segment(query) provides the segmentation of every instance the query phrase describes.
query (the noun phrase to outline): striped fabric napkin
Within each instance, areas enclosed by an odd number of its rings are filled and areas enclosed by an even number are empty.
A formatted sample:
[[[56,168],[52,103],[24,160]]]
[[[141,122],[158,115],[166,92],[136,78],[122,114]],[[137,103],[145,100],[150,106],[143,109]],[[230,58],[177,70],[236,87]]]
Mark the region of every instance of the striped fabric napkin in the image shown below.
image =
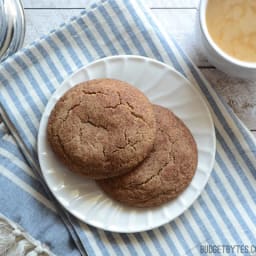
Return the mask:
[[[56,255],[87,255],[134,255],[196,255],[210,253],[237,255],[256,255],[256,174],[255,141],[250,133],[216,94],[212,88],[178,45],[163,32],[147,8],[140,1],[124,0],[103,0],[85,11],[79,16],[11,57],[0,66],[0,96],[1,110],[4,122],[0,127],[0,212],[22,226],[33,236],[49,246]],[[37,159],[36,142],[40,119],[49,98],[66,77],[81,67],[106,55],[133,54],[151,57],[171,65],[189,79],[202,93],[207,99],[215,124],[217,140],[216,162],[208,184],[198,200],[180,217],[161,227],[150,231],[132,234],[120,234],[102,231],[77,220],[63,210],[52,197],[42,179]]]

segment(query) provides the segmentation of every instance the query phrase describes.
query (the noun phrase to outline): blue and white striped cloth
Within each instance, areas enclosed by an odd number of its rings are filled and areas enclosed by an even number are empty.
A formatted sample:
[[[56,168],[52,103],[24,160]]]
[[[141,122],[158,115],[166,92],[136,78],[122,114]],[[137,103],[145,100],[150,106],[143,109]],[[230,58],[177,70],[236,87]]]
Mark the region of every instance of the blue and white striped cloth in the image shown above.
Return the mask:
[[[124,0],[103,0],[68,23],[9,58],[0,67],[0,99],[2,115],[6,125],[0,125],[0,211],[9,218],[23,226],[31,235],[49,245],[52,251],[58,255],[79,255],[79,252],[91,255],[199,255],[207,245],[225,246],[230,255],[248,255],[256,253],[256,145],[252,136],[231,111],[220,99],[209,84],[178,45],[163,32],[147,8],[140,1]],[[40,119],[49,98],[62,81],[73,72],[92,61],[107,56],[119,54],[132,54],[152,57],[171,65],[189,79],[205,96],[209,104],[215,124],[217,140],[216,162],[208,184],[198,200],[181,216],[170,223],[151,231],[132,234],[120,234],[102,231],[80,222],[64,211],[52,197],[42,180],[37,159],[36,142]],[[245,246],[234,249],[235,245]],[[218,247],[220,252],[223,247]]]

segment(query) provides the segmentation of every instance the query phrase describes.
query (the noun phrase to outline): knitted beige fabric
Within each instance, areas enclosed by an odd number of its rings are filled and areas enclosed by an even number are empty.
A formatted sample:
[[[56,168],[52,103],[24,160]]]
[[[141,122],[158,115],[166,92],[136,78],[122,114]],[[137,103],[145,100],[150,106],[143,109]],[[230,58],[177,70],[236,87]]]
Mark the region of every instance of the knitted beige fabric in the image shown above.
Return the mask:
[[[45,245],[38,241],[33,238],[29,235],[17,224],[8,219],[4,216],[0,214],[0,255],[3,256],[38,256],[54,256]]]

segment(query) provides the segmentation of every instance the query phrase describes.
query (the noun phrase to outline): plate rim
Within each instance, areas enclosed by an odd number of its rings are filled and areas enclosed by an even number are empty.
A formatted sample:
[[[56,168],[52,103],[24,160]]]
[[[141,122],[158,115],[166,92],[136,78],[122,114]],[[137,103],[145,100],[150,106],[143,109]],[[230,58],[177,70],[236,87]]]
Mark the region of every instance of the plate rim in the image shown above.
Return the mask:
[[[173,67],[167,64],[152,58],[143,56],[135,55],[115,55],[101,58],[91,62],[76,70],[71,74],[65,78],[59,86],[50,97],[45,107],[40,120],[37,138],[37,154],[42,175],[45,182],[47,186],[59,204],[72,215],[84,223],[100,229],[102,230],[119,233],[135,233],[139,232],[148,231],[157,228],[166,224],[174,220],[185,212],[194,204],[201,194],[205,188],[208,182],[213,169],[215,160],[216,152],[216,134],[213,119],[205,97],[195,85]],[[97,221],[93,223],[83,219],[71,210],[67,206],[62,203],[55,192],[53,191],[48,182],[42,167],[40,152],[40,148],[43,130],[44,116],[52,100],[55,98],[54,106],[57,102],[56,97],[57,94],[59,99],[68,89],[59,95],[58,94],[62,86],[74,76],[83,70],[85,70],[89,67],[98,63],[114,59],[137,59],[152,62],[161,66],[163,66],[172,72],[185,81],[187,85],[191,88],[196,95],[204,106],[208,116],[209,122],[211,128],[212,148],[212,159],[208,169],[211,171],[208,171],[202,187],[197,192],[193,198],[193,200],[186,205],[186,206],[182,208],[182,211],[170,219],[154,226],[153,227],[149,226],[142,229],[141,228],[130,230],[123,230],[104,227],[100,226]]]

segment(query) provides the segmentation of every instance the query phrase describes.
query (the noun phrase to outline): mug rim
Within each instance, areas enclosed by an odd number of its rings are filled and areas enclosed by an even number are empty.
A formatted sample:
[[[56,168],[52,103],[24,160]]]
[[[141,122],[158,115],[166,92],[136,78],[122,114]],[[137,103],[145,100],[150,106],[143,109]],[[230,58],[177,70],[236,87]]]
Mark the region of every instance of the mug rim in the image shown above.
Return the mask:
[[[200,0],[199,13],[200,24],[201,30],[203,33],[207,41],[217,54],[226,60],[234,65],[241,67],[252,69],[256,69],[256,62],[249,62],[240,60],[231,56],[221,49],[214,41],[210,35],[208,31],[208,28],[206,24],[206,10],[208,2],[208,0]]]

